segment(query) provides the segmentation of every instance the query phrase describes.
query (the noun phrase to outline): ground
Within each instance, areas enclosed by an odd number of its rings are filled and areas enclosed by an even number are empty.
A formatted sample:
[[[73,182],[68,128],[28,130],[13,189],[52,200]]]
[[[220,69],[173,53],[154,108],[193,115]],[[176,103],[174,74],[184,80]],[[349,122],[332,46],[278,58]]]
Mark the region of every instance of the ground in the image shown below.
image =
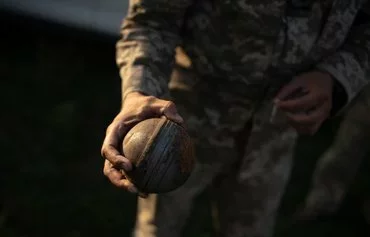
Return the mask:
[[[0,15],[2,30],[0,48],[1,104],[2,112],[0,117],[1,127],[0,140],[2,147],[0,171],[0,237],[48,237],[113,236],[128,237],[134,222],[136,200],[134,196],[113,187],[102,174],[102,160],[100,156],[100,147],[106,127],[120,108],[120,81],[114,61],[115,39],[92,33],[79,31],[5,13]],[[339,119],[326,124],[321,132],[313,138],[301,138],[297,147],[296,162],[292,181],[288,188],[280,213],[277,236],[334,236],[334,231],[336,236],[363,236],[356,233],[368,228],[360,214],[359,203],[368,192],[370,180],[368,173],[369,164],[365,163],[342,210],[333,217],[319,220],[315,222],[292,225],[291,215],[304,196],[315,161],[329,143]],[[209,213],[210,207],[206,197],[210,194],[205,192],[198,200],[192,217],[186,229],[186,236],[199,237],[211,237],[211,222]]]

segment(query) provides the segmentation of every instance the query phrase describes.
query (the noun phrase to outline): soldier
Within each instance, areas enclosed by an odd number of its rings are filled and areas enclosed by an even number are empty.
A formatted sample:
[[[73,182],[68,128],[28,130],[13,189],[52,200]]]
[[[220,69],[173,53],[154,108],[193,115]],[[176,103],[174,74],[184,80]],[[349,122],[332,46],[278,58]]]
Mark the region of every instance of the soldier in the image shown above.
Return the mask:
[[[312,180],[312,185],[305,200],[304,205],[298,214],[298,218],[313,219],[320,215],[329,215],[338,210],[351,184],[355,177],[359,167],[363,160],[370,150],[369,144],[370,136],[370,86],[366,86],[364,90],[353,101],[346,111],[340,122],[340,125],[333,142],[330,146],[319,159],[314,172]],[[368,218],[369,203],[365,202],[364,206],[366,218]]]
[[[367,82],[370,30],[368,21],[358,25],[357,18],[369,19],[367,14],[361,10],[366,1],[358,0],[329,0],[325,1],[287,0],[258,1],[250,0],[205,0],[201,1],[181,0],[131,0],[129,10],[122,26],[122,37],[117,44],[117,61],[122,79],[122,109],[109,126],[102,147],[102,155],[105,159],[104,173],[114,185],[133,192],[138,191],[118,170],[130,170],[133,166],[119,153],[119,146],[124,136],[133,125],[146,118],[164,116],[187,127],[196,144],[197,165],[189,180],[180,188],[170,193],[155,195],[139,194],[138,213],[134,237],[179,237],[190,213],[194,199],[207,187],[213,184],[218,205],[219,235],[231,237],[264,237],[271,236],[279,203],[290,174],[293,147],[298,133],[314,134],[328,117],[334,116],[345,107]],[[194,76],[187,78],[173,76],[169,87],[169,80],[175,64],[175,49],[179,45],[189,58],[188,66]],[[301,92],[299,97],[289,95]]]

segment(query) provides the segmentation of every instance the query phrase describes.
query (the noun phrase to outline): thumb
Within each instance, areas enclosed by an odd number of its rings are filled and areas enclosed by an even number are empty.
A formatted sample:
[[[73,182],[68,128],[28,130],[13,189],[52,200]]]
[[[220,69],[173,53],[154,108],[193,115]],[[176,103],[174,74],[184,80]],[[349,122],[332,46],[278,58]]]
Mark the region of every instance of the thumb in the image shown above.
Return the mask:
[[[170,120],[171,120],[179,124],[183,124],[184,122],[183,118],[178,114],[176,107],[174,103],[170,101],[168,101],[166,105],[162,108],[162,114]]]
[[[150,104],[146,109],[144,118],[156,116],[157,117],[164,116],[168,119],[172,121],[181,125],[182,125],[184,121],[182,117],[178,114],[175,104],[171,101],[164,100],[156,98],[153,98],[152,102]]]
[[[294,94],[298,94],[302,92],[302,87],[300,84],[293,81],[293,82],[290,83],[286,85],[281,89],[280,90],[275,97],[275,103],[281,101],[291,99],[290,97],[295,97],[296,95]]]

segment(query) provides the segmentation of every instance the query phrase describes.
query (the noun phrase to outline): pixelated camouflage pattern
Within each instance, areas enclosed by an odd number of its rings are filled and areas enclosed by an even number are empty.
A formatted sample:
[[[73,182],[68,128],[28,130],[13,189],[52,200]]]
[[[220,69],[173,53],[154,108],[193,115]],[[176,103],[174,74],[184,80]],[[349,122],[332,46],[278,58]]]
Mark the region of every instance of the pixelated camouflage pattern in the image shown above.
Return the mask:
[[[214,219],[219,236],[238,237],[260,237],[271,236],[275,220],[275,215],[290,174],[293,147],[297,136],[295,130],[290,127],[282,114],[278,113],[273,123],[269,120],[273,105],[270,100],[261,103],[236,97],[229,97],[222,93],[215,93],[214,85],[205,85],[191,72],[178,68],[174,71],[170,86],[171,98],[175,103],[196,146],[197,165],[188,181],[180,188],[170,193],[158,195],[150,195],[148,199],[139,199],[137,221],[133,236],[138,237],[177,237],[181,236],[185,224],[191,214],[193,201],[208,187],[212,185],[218,214]]]
[[[181,45],[189,56],[194,70],[210,83],[222,85],[222,90],[234,95],[263,95],[266,88],[281,86],[299,73],[316,68],[331,73],[344,87],[350,101],[367,82],[369,69],[370,27],[368,11],[360,11],[366,0],[205,0],[201,1],[183,0],[131,0],[128,13],[122,25],[122,38],[117,44],[117,63],[121,70],[123,97],[131,91],[138,91],[159,97],[168,95],[168,84],[174,62],[175,48]],[[359,22],[354,20],[358,14],[365,20]],[[253,88],[250,93],[251,84]]]
[[[313,175],[312,185],[307,196],[301,213],[307,218],[314,218],[319,215],[331,214],[337,211],[350,186],[363,159],[367,155],[370,150],[369,144],[370,138],[370,86],[367,86],[353,101],[345,112],[339,128],[332,144],[319,159]]]
[[[122,38],[117,44],[117,61],[122,79],[123,99],[129,92],[136,91],[162,98],[172,98],[197,146],[197,168],[186,184],[174,192],[161,195],[150,195],[148,199],[139,199],[137,222],[134,237],[181,237],[181,231],[190,213],[194,199],[209,185],[214,185],[219,206],[219,234],[223,237],[271,237],[279,202],[290,174],[293,147],[297,136],[279,112],[274,121],[270,121],[272,107],[271,100],[279,88],[301,72],[318,69],[329,72],[344,86],[349,102],[366,83],[365,76],[368,72],[369,36],[369,22],[358,24],[354,19],[365,1],[353,0],[272,0],[205,0],[201,1],[183,0],[131,0],[128,13],[122,25]],[[183,64],[190,68],[193,74],[178,80],[170,80],[176,61],[185,57],[174,57],[179,47],[189,56]]]

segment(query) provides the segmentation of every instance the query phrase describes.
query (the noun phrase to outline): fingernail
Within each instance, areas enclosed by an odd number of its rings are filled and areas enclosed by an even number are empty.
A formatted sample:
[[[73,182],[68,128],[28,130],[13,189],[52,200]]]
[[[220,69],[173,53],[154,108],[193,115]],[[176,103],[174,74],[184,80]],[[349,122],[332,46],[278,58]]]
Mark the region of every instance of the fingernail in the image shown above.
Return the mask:
[[[136,189],[134,186],[130,186],[128,189],[130,192],[134,193],[138,193],[137,187]]]
[[[176,118],[179,123],[183,123],[183,120],[181,116],[177,115],[176,114]]]

